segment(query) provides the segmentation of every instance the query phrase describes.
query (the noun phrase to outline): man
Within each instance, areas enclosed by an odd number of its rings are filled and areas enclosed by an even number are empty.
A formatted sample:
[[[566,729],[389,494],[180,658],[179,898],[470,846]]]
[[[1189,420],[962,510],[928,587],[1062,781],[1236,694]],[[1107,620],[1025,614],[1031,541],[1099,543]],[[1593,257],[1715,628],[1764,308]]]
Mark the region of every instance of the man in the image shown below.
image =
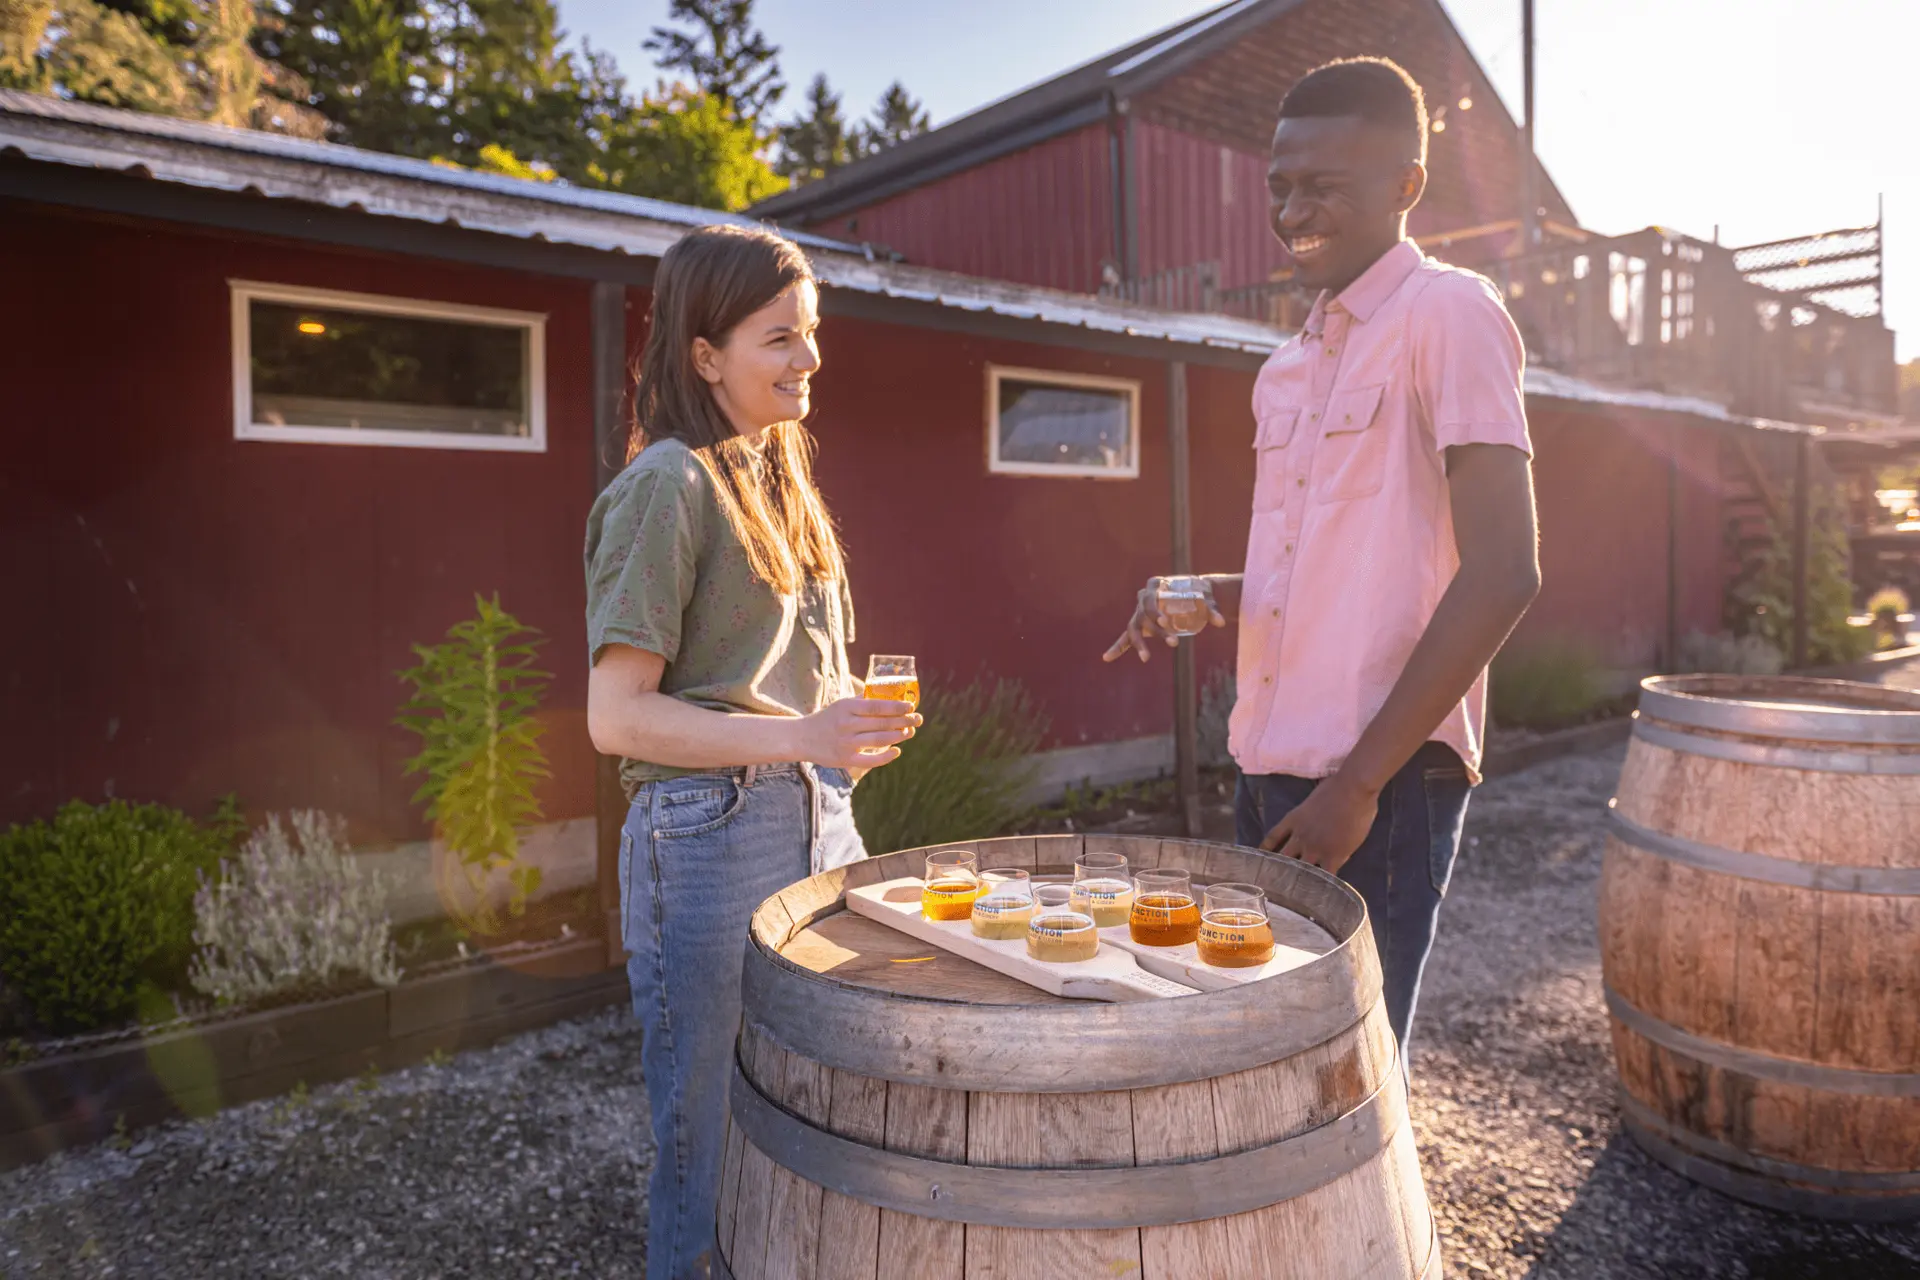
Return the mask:
[[[1241,770],[1235,803],[1238,842],[1299,858],[1341,875],[1365,897],[1383,967],[1386,1010],[1403,1052],[1483,743],[1486,667],[1539,590],[1535,521],[1521,382],[1524,347],[1497,293],[1483,277],[1430,261],[1405,236],[1405,218],[1425,190],[1427,116],[1420,88],[1392,61],[1365,57],[1329,63],[1306,75],[1282,101],[1269,172],[1271,225],[1296,262],[1296,281],[1319,292],[1302,332],[1270,357],[1255,384],[1257,484],[1244,575],[1207,575],[1216,626],[1239,614],[1238,699],[1230,724],[1231,750]],[[1151,635],[1179,643],[1157,608],[1151,581],[1108,662],[1133,649],[1145,662]]]

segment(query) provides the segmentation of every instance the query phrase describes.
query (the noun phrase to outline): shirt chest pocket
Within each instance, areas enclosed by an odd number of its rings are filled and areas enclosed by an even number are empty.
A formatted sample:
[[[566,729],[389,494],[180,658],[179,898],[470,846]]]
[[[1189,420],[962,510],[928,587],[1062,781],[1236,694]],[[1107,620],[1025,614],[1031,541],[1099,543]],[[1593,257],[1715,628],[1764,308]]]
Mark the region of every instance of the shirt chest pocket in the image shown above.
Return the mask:
[[[1280,510],[1285,505],[1286,463],[1288,448],[1296,431],[1300,410],[1296,407],[1271,410],[1261,415],[1255,441],[1257,471],[1254,506],[1256,511]]]
[[[1390,445],[1387,432],[1379,423],[1379,412],[1385,384],[1337,392],[1329,399],[1324,428],[1313,462],[1313,495],[1316,502],[1335,502],[1372,496],[1382,488]]]

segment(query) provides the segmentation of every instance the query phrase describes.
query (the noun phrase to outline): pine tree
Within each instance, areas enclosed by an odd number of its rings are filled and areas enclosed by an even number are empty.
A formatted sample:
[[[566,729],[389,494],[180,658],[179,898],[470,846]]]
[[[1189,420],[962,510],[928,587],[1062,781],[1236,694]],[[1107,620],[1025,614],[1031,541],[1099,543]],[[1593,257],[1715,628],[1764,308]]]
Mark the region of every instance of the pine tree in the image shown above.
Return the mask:
[[[774,166],[777,172],[795,182],[815,181],[855,158],[856,137],[842,114],[841,96],[832,92],[826,76],[818,73],[809,85],[806,101],[806,114],[795,121],[778,129],[779,155]]]
[[[922,104],[910,95],[901,82],[895,81],[885,91],[872,112],[870,122],[858,127],[855,145],[856,153],[861,156],[871,155],[926,132],[930,127],[930,117]]]
[[[720,101],[739,119],[757,128],[786,91],[777,61],[778,51],[752,23],[753,0],[670,0],[669,21],[693,26],[693,33],[657,26],[642,47],[656,54],[657,65],[669,72],[684,72],[702,92]]]
[[[426,105],[414,80],[440,74],[433,61],[427,14],[421,0],[275,0],[273,23],[263,23],[254,43],[264,58],[302,77],[308,83],[310,104],[329,121],[328,135],[336,141],[388,153],[428,156],[447,150],[446,128]]]
[[[54,8],[53,0],[0,0],[0,88],[20,88],[39,91],[45,87],[47,72],[40,52]]]

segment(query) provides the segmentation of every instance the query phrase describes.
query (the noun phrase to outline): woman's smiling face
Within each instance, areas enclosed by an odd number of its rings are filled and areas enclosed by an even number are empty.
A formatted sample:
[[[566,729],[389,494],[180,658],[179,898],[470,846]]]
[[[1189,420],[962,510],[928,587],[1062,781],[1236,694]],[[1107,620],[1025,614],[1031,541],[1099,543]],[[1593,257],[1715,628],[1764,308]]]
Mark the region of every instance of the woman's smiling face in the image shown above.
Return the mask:
[[[740,436],[756,440],[767,427],[806,418],[810,408],[810,377],[822,365],[815,336],[819,324],[817,290],[811,281],[804,280],[742,321],[717,346],[704,338],[695,338],[692,355],[697,371],[709,385],[716,402]]]

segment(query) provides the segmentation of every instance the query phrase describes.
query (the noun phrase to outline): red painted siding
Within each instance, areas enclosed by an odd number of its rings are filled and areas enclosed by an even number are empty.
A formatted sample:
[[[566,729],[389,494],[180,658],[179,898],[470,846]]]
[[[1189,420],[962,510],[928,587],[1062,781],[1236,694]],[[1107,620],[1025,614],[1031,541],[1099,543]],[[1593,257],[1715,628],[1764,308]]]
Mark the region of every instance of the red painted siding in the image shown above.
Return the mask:
[[[810,224],[810,229],[842,239],[867,242],[898,252],[916,264],[1082,292],[1097,291],[1102,261],[1114,257],[1108,131],[1103,125],[1085,127],[851,212]]]
[[[0,271],[24,301],[5,347],[28,370],[0,427],[0,589],[28,623],[0,630],[0,822],[42,815],[67,798],[118,794],[203,808],[231,789],[253,810],[316,806],[349,814],[361,839],[422,833],[401,768],[413,740],[391,724],[411,643],[436,639],[488,591],[549,635],[551,818],[591,812],[591,754],[586,740],[579,542],[592,482],[586,286],[574,282],[0,208]],[[930,670],[1018,677],[1041,701],[1063,746],[1168,731],[1172,664],[1099,663],[1143,578],[1167,568],[1166,363],[835,317],[825,326],[816,415],[822,485],[845,530],[860,618],[857,652],[913,651]],[[549,453],[534,456],[234,442],[231,435],[226,281],[230,276],[516,308],[548,314]],[[1546,586],[1521,638],[1570,633],[1601,645],[1617,665],[1651,665],[1665,632],[1666,448],[1682,448],[1682,630],[1716,625],[1722,580],[1717,439],[1709,431],[1557,406],[1534,411]],[[1143,385],[1142,475],[1128,482],[990,476],[985,467],[985,370],[989,362],[1136,378]],[[1190,368],[1196,565],[1228,571],[1242,562],[1252,487],[1250,371]],[[1202,639],[1202,669],[1232,663],[1230,632]]]
[[[0,432],[9,465],[0,470],[0,592],[16,612],[0,636],[0,822],[44,814],[68,798],[153,797],[200,810],[230,790],[252,811],[319,806],[350,814],[359,838],[418,836],[422,828],[401,768],[416,740],[392,724],[412,643],[435,640],[470,611],[475,592],[490,593],[549,637],[550,818],[591,813],[592,771],[584,730],[583,614],[578,551],[593,482],[586,285],[505,273],[40,214],[0,201],[0,276],[9,282],[9,311],[31,317],[7,341],[8,364],[35,374],[12,379]],[[538,455],[236,442],[231,421],[228,277],[547,312],[548,452]]]
[[[1139,180],[1137,191],[1139,273],[1144,276],[1205,261],[1220,263],[1222,284],[1229,287],[1267,281],[1287,260],[1270,228],[1267,210],[1266,156],[1251,154],[1165,126],[1141,120],[1134,123],[1134,148]]]
[[[1515,645],[1550,637],[1576,638],[1595,647],[1607,662],[1622,668],[1652,668],[1660,664],[1667,633],[1668,457],[1676,447],[1680,461],[1679,546],[1679,633],[1719,631],[1725,579],[1719,437],[1713,428],[1612,410],[1543,409],[1536,403],[1531,414],[1541,538],[1542,593],[1516,633]]]

